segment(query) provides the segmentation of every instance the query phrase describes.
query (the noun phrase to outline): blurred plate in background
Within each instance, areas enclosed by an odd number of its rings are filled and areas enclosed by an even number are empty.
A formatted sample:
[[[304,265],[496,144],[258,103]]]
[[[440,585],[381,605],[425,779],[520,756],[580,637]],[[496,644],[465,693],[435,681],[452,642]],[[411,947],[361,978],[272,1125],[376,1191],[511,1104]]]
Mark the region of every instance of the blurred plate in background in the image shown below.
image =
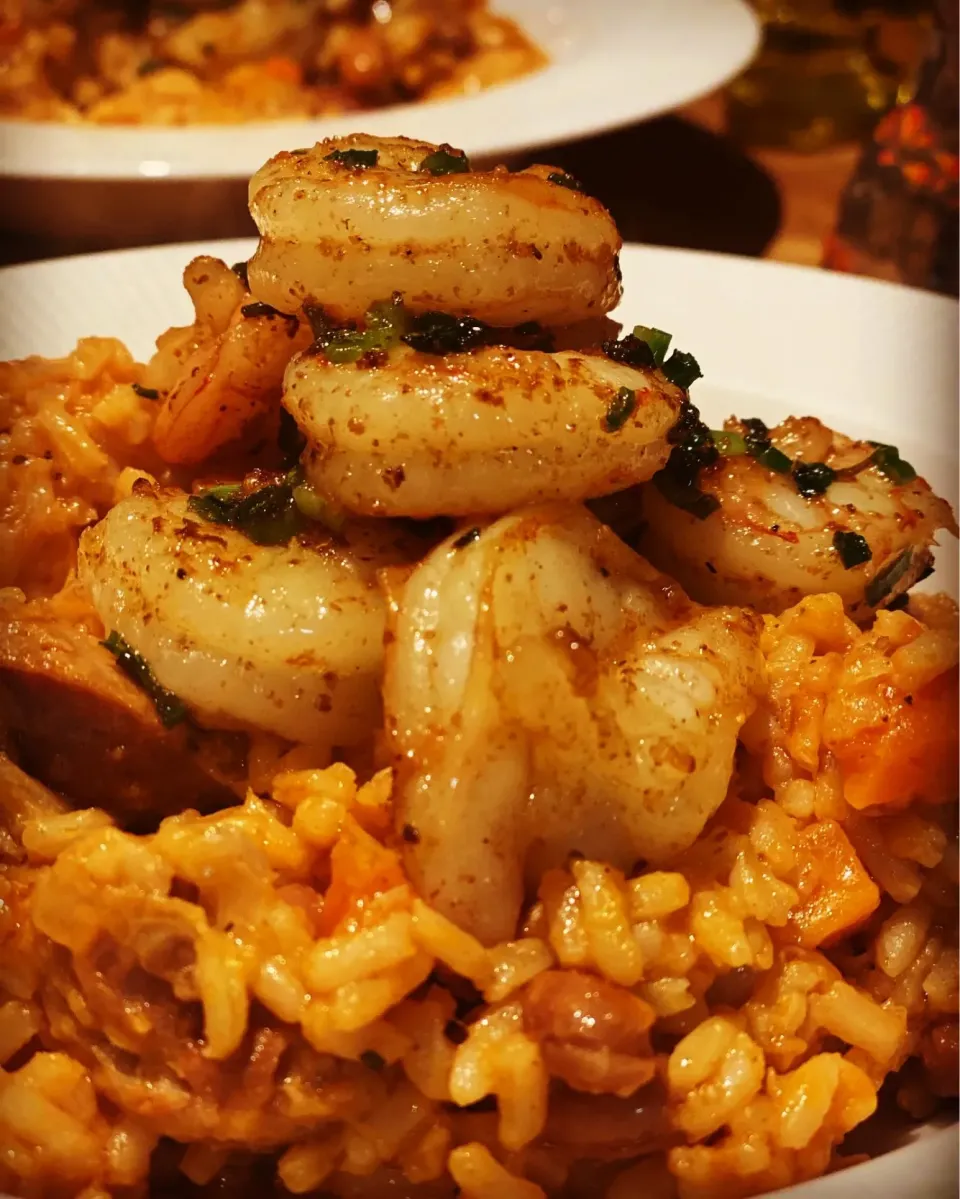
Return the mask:
[[[545,69],[474,96],[399,106],[331,118],[222,126],[120,127],[0,120],[0,211],[4,228],[53,241],[75,250],[228,235],[244,229],[245,182],[275,152],[357,130],[380,136],[406,136],[455,144],[480,159],[608,130],[655,115],[706,93],[734,75],[752,56],[758,44],[758,22],[742,0],[500,0],[495,9],[513,18],[550,57]]]

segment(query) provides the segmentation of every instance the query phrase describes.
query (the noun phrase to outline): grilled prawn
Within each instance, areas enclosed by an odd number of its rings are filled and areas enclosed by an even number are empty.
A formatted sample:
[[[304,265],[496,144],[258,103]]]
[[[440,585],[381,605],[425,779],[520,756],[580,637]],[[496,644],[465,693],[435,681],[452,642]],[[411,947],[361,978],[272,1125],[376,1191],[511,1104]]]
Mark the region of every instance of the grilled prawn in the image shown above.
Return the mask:
[[[555,505],[513,514],[484,529],[467,529],[436,548],[411,574],[391,587],[385,698],[386,725],[397,769],[397,811],[413,879],[424,898],[488,943],[513,937],[525,885],[574,850],[627,869],[640,856],[654,863],[691,844],[726,794],[739,729],[754,707],[761,682],[758,617],[737,608],[701,609],[582,508]]]

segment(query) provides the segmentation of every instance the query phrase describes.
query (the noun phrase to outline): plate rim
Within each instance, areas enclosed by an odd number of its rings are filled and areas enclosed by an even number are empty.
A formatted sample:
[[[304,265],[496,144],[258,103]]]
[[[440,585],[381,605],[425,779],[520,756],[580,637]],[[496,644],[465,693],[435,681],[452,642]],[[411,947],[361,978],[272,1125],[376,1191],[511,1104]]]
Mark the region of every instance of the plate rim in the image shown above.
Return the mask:
[[[490,88],[474,96],[451,97],[424,103],[417,102],[325,118],[182,126],[104,126],[0,118],[0,179],[35,182],[72,181],[144,183],[155,179],[169,181],[211,181],[249,177],[262,163],[244,158],[244,141],[276,144],[263,158],[283,147],[333,135],[333,126],[352,121],[402,127],[431,121],[464,123],[462,147],[477,158],[488,158],[606,133],[668,112],[724,85],[753,58],[760,43],[761,24],[745,0],[710,0],[728,26],[728,37],[737,49],[726,56],[722,70],[702,71],[693,88],[680,86],[655,103],[633,104],[627,60],[616,78],[620,85],[606,88],[607,100],[599,118],[589,105],[568,104],[566,120],[545,131],[523,131],[523,124],[495,119],[497,108],[512,103],[523,106],[526,92],[560,90],[577,77],[578,63],[591,60],[555,61],[540,70]],[[209,153],[210,138],[230,142],[232,165]],[[150,144],[177,141],[176,152],[150,152]],[[689,0],[670,0],[672,6]],[[619,0],[608,0],[614,10]]]

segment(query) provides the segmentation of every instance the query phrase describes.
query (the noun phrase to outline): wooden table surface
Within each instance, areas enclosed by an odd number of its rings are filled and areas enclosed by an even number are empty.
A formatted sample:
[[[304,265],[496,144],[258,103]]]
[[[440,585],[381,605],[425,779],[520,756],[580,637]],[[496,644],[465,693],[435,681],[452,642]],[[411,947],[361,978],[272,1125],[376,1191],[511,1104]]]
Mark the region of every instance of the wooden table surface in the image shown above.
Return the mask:
[[[625,240],[767,257],[807,265],[819,264],[824,237],[833,229],[839,196],[856,163],[859,147],[845,146],[812,156],[785,152],[745,152],[723,135],[723,99],[716,93],[676,113],[609,134],[520,156],[519,161],[550,161],[580,178],[586,189],[609,205]],[[160,207],[175,215],[153,239],[168,241],[237,236],[254,232],[245,212],[245,182],[237,181],[225,202],[208,203],[208,197],[184,190],[193,185],[153,183]],[[24,262],[104,247],[94,231],[87,240],[57,243],[45,238],[0,233],[0,263]],[[83,185],[86,190],[75,202],[88,206],[114,235],[130,202],[94,185]],[[194,225],[184,237],[175,216],[190,210]],[[204,226],[196,228],[197,212]]]

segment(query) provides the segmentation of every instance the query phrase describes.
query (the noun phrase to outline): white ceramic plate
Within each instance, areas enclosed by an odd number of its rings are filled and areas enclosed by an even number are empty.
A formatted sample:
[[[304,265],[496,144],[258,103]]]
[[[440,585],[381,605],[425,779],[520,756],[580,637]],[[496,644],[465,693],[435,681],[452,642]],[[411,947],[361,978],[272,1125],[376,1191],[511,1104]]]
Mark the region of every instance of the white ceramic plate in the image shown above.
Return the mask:
[[[695,353],[706,376],[695,385],[694,397],[711,423],[733,413],[759,416],[771,423],[789,414],[814,414],[848,433],[895,443],[937,490],[957,503],[958,309],[954,302],[908,289],[815,270],[744,259],[646,247],[626,247],[622,257],[625,300],[618,315],[625,325],[644,323],[672,331],[677,346]],[[79,337],[94,334],[121,337],[138,357],[150,355],[155,337],[169,325],[189,322],[192,310],[179,282],[185,264],[198,252],[214,253],[231,263],[248,257],[254,246],[247,240],[196,245],[175,245],[64,259],[0,271],[0,359],[37,354],[66,354]],[[871,1162],[790,1190],[795,1199],[847,1199],[860,1192],[874,1199],[956,1199],[958,1171],[957,1128],[920,1127],[903,1137],[906,1143]],[[946,538],[928,587],[957,593],[956,543]]]
[[[496,10],[514,18],[547,53],[551,63],[540,72],[472,97],[396,107],[330,119],[184,128],[114,128],[0,121],[0,175],[24,178],[149,179],[249,178],[276,151],[359,130],[380,136],[404,135],[438,143],[448,141],[478,156],[504,153],[606,130],[660,113],[709,91],[727,80],[752,56],[757,44],[757,21],[742,0],[494,0]]]

